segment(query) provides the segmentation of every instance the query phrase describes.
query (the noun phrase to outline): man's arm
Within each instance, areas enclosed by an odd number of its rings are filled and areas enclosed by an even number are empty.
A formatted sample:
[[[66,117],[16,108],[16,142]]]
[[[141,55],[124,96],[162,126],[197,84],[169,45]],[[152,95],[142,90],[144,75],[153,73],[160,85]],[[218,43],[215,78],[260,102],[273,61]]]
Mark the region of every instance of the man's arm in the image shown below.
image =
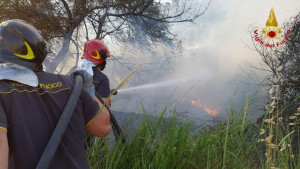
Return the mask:
[[[110,109],[111,105],[108,98],[101,98],[104,102],[105,104],[106,102],[106,107],[107,105]]]
[[[87,132],[92,135],[99,137],[103,137],[109,134],[111,128],[110,123],[110,115],[107,109],[101,103],[97,98],[98,97],[93,96],[92,98],[98,103],[101,108],[101,112],[100,110],[91,122],[86,128]]]
[[[93,82],[93,78],[90,74],[83,70],[77,70],[71,74],[74,78],[77,75],[81,75],[83,78],[83,87],[86,91],[84,92],[88,92],[89,96],[87,96],[87,94],[81,93],[86,96],[83,97],[92,97],[94,101],[96,101],[98,104],[100,108],[96,115],[94,117],[86,126],[86,131],[90,134],[95,135],[93,136],[103,137],[109,134],[110,130],[110,115],[108,111],[101,103],[97,98],[95,95],[95,92]],[[90,101],[85,101],[88,103],[90,103]],[[90,105],[86,106],[88,107],[92,106]],[[94,89],[92,90],[87,90],[89,89]]]
[[[7,134],[6,130],[5,130],[1,128],[0,129],[0,169],[8,169],[8,162],[9,150],[8,143]]]
[[[99,74],[99,77],[97,78],[94,79],[95,88],[96,92],[100,95],[101,95],[101,98],[104,102],[109,107],[111,106],[108,98],[110,94],[110,91],[109,80],[106,75],[101,72],[98,72]],[[98,78],[101,77],[103,78]]]

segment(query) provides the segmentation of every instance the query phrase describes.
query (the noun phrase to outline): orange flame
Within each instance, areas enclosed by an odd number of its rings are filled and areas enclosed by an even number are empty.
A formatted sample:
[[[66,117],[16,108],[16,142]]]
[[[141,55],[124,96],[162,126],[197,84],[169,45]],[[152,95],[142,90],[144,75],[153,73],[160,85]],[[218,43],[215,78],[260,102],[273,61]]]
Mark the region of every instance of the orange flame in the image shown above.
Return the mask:
[[[192,99],[191,101],[190,99],[191,104],[206,111],[208,114],[215,116],[219,114],[220,108],[214,109],[209,108],[208,106],[204,105],[201,104],[199,99],[197,100]],[[184,102],[188,101],[188,99],[184,98],[180,100]]]

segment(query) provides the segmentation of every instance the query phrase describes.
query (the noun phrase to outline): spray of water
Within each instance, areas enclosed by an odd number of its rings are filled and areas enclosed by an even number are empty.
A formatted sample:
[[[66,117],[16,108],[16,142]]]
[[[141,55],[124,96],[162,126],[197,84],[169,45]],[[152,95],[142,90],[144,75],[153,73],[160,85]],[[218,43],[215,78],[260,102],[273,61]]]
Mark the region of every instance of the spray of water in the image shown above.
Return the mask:
[[[212,76],[210,75],[208,76],[202,77],[196,76],[198,77],[194,77],[182,79],[172,80],[161,82],[154,83],[148,84],[143,85],[129,88],[125,89],[122,89],[118,90],[118,93],[123,93],[138,90],[154,88],[165,87],[174,85],[187,84],[185,83],[189,84],[197,82],[204,80],[210,79]]]

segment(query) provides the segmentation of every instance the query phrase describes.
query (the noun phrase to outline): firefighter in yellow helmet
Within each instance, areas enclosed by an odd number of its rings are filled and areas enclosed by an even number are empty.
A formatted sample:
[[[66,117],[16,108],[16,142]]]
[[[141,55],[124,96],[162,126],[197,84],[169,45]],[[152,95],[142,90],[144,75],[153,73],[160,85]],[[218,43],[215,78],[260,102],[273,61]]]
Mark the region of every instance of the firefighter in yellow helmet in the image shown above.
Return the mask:
[[[36,167],[62,113],[72,91],[74,84],[74,78],[70,76],[47,73],[39,70],[47,54],[46,45],[44,40],[37,29],[31,25],[21,20],[9,20],[0,24],[0,168],[6,168],[15,169],[19,168],[26,169],[32,169]],[[51,162],[49,168],[62,169],[72,168],[73,169],[90,169],[87,159],[84,138],[85,130],[90,134],[101,137],[107,135],[110,130],[110,115],[106,108],[100,109],[101,103],[96,103],[97,99],[90,93],[86,90],[82,90],[77,104],[75,110],[63,137]],[[84,74],[84,86],[93,87],[91,76]]]

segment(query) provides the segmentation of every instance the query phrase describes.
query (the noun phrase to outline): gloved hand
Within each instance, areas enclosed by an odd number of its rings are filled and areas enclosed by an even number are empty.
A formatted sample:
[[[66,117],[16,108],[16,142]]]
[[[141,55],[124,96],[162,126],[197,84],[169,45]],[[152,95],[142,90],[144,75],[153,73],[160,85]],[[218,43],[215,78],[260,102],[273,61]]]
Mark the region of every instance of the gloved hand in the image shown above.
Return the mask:
[[[87,72],[84,70],[75,70],[71,75],[74,79],[76,76],[77,75],[81,75],[83,78],[83,87],[90,95],[91,96],[95,96],[95,91],[93,83],[93,76],[92,76]]]
[[[117,90],[115,91],[115,89],[111,89],[110,92],[110,93],[114,92],[114,91],[116,92],[112,95],[117,95],[118,91]]]

